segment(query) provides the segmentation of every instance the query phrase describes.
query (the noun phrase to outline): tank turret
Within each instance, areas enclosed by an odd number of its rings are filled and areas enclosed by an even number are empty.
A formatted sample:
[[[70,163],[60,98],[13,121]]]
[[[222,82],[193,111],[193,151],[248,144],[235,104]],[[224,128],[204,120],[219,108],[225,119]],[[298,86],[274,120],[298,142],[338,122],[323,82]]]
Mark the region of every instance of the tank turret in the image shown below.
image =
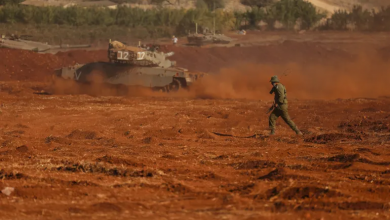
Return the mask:
[[[139,47],[128,46],[118,41],[109,42],[108,57],[111,63],[116,63],[129,64],[137,66],[157,66],[165,68],[176,66],[176,62],[166,59],[174,54],[173,52],[167,53],[159,52],[156,50],[149,50],[145,48]]]

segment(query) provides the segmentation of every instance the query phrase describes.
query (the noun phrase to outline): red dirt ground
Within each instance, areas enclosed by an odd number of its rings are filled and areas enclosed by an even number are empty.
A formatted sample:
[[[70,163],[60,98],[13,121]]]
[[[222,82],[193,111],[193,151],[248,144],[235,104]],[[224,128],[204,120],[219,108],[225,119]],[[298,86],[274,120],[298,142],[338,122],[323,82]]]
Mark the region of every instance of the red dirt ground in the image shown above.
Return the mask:
[[[174,94],[161,94],[133,91],[126,96],[107,96],[101,88],[101,95],[75,94],[44,95],[34,93],[47,87],[47,81],[53,69],[76,62],[81,63],[106,59],[106,51],[74,51],[52,55],[5,49],[0,50],[0,190],[10,186],[15,190],[8,196],[0,192],[0,219],[270,219],[386,219],[390,217],[390,150],[390,114],[389,65],[383,56],[384,47],[353,51],[327,43],[306,43],[286,42],[282,45],[226,48],[167,48],[177,53],[172,59],[191,70],[215,73],[189,90]],[[266,111],[271,104],[268,79],[274,74],[279,74],[288,89],[290,115],[303,132],[304,137],[297,137],[279,118],[276,136],[268,137]]]

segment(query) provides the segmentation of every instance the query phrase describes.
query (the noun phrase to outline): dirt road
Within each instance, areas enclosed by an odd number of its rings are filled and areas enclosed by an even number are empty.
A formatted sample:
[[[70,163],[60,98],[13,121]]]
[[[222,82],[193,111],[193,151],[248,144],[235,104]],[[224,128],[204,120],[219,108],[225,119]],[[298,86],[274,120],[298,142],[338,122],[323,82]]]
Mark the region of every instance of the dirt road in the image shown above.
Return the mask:
[[[190,62],[183,59],[182,63],[216,70],[217,74],[186,92],[174,95],[151,93],[130,93],[126,96],[118,96],[79,94],[58,94],[48,95],[36,93],[47,87],[46,79],[51,70],[63,64],[104,59],[104,54],[94,53],[63,53],[55,55],[35,55],[19,51],[3,50],[10,60],[13,55],[25,54],[25,62],[13,63],[2,61],[0,89],[0,191],[0,219],[261,219],[389,219],[390,175],[390,97],[386,89],[380,90],[382,81],[386,81],[385,48],[364,51],[375,54],[378,63],[341,48],[329,50],[331,44],[313,45],[305,43],[288,43],[280,46],[224,49],[176,48],[176,58],[187,57]],[[289,107],[292,118],[303,132],[305,137],[297,137],[279,118],[276,136],[268,137],[267,111],[272,99],[268,94],[269,86],[267,80],[275,71],[291,66],[292,73],[282,76],[289,92]],[[228,61],[228,56],[215,56],[222,54],[243,54],[250,63]],[[372,67],[380,80],[370,81]],[[360,91],[374,91],[365,97]],[[43,63],[43,58],[51,59],[51,63]],[[302,66],[308,60],[312,61],[308,67]],[[361,61],[353,68],[352,61]],[[331,83],[340,80],[345,84]],[[223,67],[229,62],[232,67]],[[326,96],[331,90],[336,92]],[[312,80],[318,81],[311,85]]]

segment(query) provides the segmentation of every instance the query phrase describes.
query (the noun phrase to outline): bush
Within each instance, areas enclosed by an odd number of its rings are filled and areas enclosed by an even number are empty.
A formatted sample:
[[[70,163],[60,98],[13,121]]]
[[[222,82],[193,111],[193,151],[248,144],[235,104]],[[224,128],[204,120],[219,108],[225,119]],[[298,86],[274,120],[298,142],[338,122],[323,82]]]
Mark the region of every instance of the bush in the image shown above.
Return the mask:
[[[353,5],[352,11],[349,15],[349,20],[354,26],[355,24],[356,29],[361,30],[367,30],[369,29],[369,25],[372,18],[371,14],[368,10],[364,10],[362,6],[359,6],[355,5],[354,7]]]
[[[330,29],[339,30],[347,30],[347,27],[349,19],[349,14],[347,11],[343,10],[338,10],[332,15],[331,20],[330,27],[329,27]]]
[[[377,12],[373,10],[369,11],[361,6],[355,5],[350,12],[343,10],[336,11],[332,16],[330,20],[330,24],[327,25],[326,29],[343,30],[347,30],[349,24],[354,26],[354,30],[365,31],[390,31],[390,6],[386,7],[387,8],[383,7]]]
[[[182,34],[187,34],[190,32],[195,32],[195,24],[197,23],[200,28],[207,28],[212,32],[213,23],[214,15],[215,17],[216,27],[216,31],[221,31],[234,29],[237,25],[235,14],[232,12],[226,12],[220,9],[213,12],[206,10],[200,10],[196,9],[196,10],[192,9],[187,11],[181,20],[177,27],[177,33]]]
[[[381,9],[377,12],[373,11],[371,15],[372,17],[370,27],[371,30],[378,31],[390,31],[390,6],[386,7],[381,7]]]
[[[266,7],[272,4],[273,0],[240,0],[241,4],[252,7],[253,9],[254,7],[261,8]]]
[[[249,26],[252,27],[257,27],[258,23],[261,21],[266,19],[266,14],[264,9],[260,8],[252,8],[251,10],[246,12],[245,15],[245,16],[249,22]]]

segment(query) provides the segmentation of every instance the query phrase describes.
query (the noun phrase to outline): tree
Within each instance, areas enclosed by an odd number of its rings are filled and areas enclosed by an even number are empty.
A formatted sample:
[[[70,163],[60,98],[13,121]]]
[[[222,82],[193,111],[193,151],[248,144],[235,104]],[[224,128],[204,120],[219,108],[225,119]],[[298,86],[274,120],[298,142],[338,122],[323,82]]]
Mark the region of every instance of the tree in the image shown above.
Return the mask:
[[[380,10],[377,12],[373,10],[372,13],[372,17],[370,27],[372,30],[379,31],[389,31],[390,29],[390,6],[384,7],[382,6]]]
[[[288,29],[293,28],[299,19],[303,22],[301,28],[305,29],[309,29],[316,23],[322,19],[325,15],[317,12],[316,8],[309,2],[302,0],[282,0],[277,2],[271,6],[270,10],[267,11],[269,20],[280,21]]]
[[[275,0],[240,0],[241,4],[252,7],[252,8],[254,7],[261,8],[271,5],[274,1]]]
[[[195,6],[197,9],[204,10],[208,10],[208,5],[206,4],[204,0],[197,0],[195,4]]]
[[[210,11],[214,11],[216,9],[223,8],[225,7],[225,3],[224,0],[203,0],[207,6]]]
[[[347,30],[347,27],[349,19],[349,15],[347,11],[343,10],[338,10],[334,12],[331,17],[332,28],[336,30]]]
[[[372,17],[370,12],[368,10],[362,9],[364,8],[360,5],[354,5],[352,11],[349,16],[351,21],[356,27],[357,29],[361,30],[368,29],[368,26],[370,21]]]

